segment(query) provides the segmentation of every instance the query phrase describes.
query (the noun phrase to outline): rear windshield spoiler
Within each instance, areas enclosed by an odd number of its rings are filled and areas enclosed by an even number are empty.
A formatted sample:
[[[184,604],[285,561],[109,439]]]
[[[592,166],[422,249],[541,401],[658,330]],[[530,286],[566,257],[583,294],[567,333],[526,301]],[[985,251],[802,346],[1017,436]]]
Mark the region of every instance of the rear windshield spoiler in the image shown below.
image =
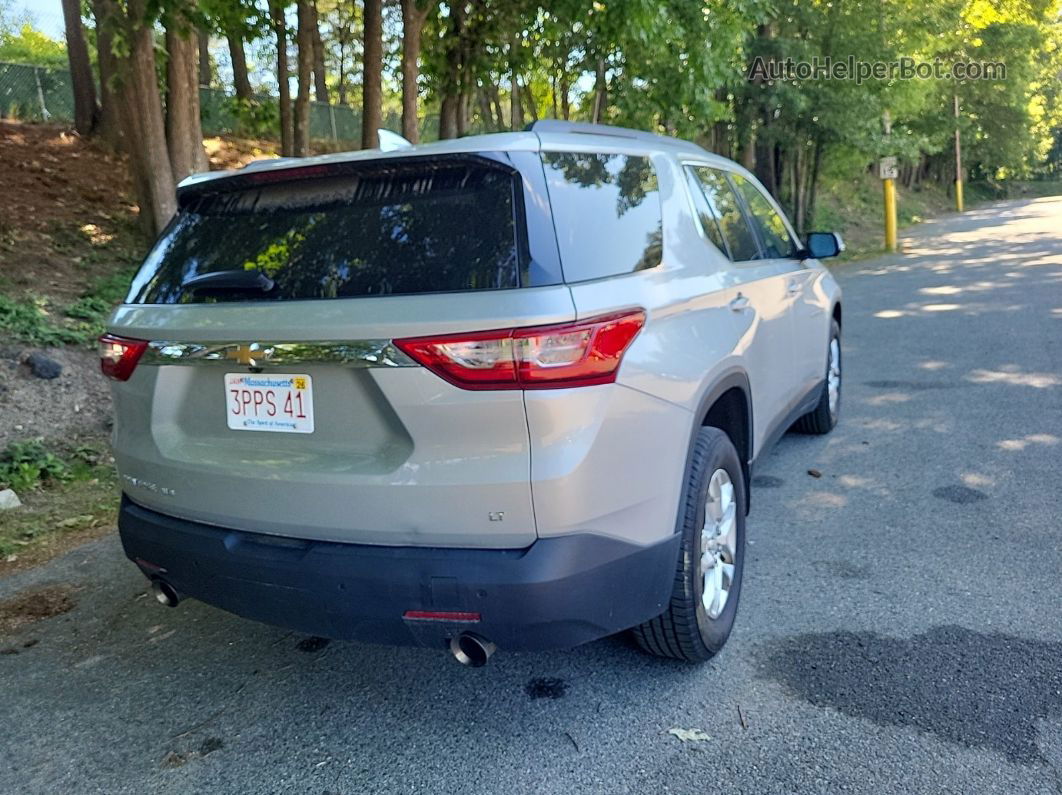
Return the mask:
[[[450,165],[464,163],[488,166],[514,173],[518,171],[504,152],[428,154],[420,156],[407,155],[391,158],[377,158],[324,164],[312,162],[280,168],[249,167],[216,177],[192,181],[177,187],[178,208],[185,209],[194,201],[204,197],[250,190],[269,184],[290,183],[323,178],[370,173],[377,174],[398,173],[408,170],[422,170],[437,165]]]

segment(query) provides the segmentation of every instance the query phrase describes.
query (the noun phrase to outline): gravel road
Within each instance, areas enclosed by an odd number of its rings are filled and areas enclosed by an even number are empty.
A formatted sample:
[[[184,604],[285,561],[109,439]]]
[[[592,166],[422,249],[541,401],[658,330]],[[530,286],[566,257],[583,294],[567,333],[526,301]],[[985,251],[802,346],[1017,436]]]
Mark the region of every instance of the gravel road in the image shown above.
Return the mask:
[[[841,426],[828,438],[787,436],[762,463],[754,486],[745,587],[735,635],[722,655],[700,668],[651,659],[616,637],[560,654],[498,654],[484,669],[463,669],[442,652],[321,642],[242,620],[194,602],[169,611],[147,598],[145,584],[111,535],[44,566],[0,580],[0,601],[43,584],[68,583],[74,609],[0,637],[0,792],[612,793],[799,792],[1062,793],[1062,198],[1001,203],[920,225],[906,235],[907,254],[837,268],[845,293],[845,392]],[[683,742],[670,729],[700,729],[708,739]]]

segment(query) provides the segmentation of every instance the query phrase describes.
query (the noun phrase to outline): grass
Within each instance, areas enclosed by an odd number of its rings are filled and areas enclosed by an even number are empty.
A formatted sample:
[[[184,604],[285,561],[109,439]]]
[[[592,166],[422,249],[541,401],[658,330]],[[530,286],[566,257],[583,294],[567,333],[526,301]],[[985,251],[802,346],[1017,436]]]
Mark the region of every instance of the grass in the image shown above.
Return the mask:
[[[79,298],[65,306],[55,306],[51,299],[38,296],[14,299],[0,293],[0,330],[6,331],[17,340],[38,346],[91,345],[103,330],[107,318],[114,306],[121,302],[132,276],[132,268],[126,268],[97,278]]]
[[[116,520],[119,490],[117,477],[112,461],[101,443],[79,444],[67,447],[50,447],[37,440],[12,443],[0,456],[0,487],[14,487],[23,503],[22,507],[4,512],[0,524],[0,570],[21,560],[40,559],[49,548],[59,546],[70,536],[113,527]]]
[[[33,298],[13,299],[0,294],[0,330],[9,332],[14,338],[31,344],[43,346],[57,346],[67,344],[84,344],[89,341],[85,331],[80,332],[64,323],[56,314],[48,299],[37,297]]]

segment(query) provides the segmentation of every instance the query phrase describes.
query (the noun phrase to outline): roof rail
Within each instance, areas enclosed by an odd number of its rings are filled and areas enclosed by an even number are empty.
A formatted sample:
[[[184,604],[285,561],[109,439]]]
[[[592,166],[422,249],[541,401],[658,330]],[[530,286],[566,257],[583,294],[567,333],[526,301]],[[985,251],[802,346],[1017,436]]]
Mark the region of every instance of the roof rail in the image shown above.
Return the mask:
[[[691,142],[676,138],[645,131],[615,126],[583,122],[577,122],[553,119],[542,119],[529,124],[525,129],[535,132],[556,133],[572,133],[627,138],[656,143],[665,143],[671,146],[691,149],[701,152],[702,148]]]

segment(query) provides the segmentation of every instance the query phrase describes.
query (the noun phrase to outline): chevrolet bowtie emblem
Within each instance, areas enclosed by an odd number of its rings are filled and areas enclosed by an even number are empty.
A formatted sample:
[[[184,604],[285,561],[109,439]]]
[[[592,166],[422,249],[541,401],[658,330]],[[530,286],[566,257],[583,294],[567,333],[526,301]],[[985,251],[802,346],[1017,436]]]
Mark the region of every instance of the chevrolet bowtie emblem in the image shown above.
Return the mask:
[[[253,343],[248,345],[238,345],[226,349],[224,354],[226,359],[235,361],[240,364],[251,367],[256,367],[265,362],[272,356],[272,348],[263,348],[257,343]]]

